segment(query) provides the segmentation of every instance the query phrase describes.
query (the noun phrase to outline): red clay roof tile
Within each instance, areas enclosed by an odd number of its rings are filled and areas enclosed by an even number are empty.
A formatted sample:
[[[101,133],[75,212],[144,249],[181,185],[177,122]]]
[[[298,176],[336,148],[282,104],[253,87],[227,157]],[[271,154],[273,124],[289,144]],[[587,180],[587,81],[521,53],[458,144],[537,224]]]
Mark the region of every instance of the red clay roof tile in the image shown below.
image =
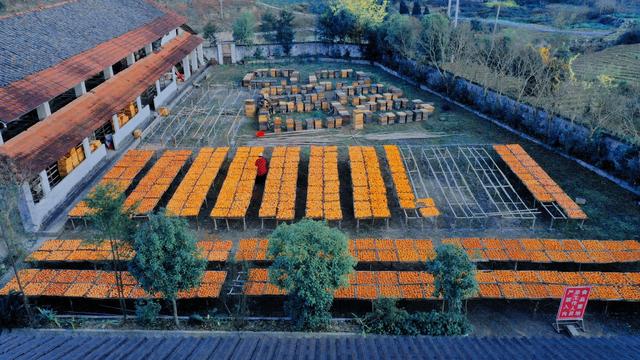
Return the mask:
[[[162,75],[202,43],[202,39],[189,33],[184,33],[169,43],[160,51],[142,59],[99,86],[7,142],[0,147],[0,154],[13,159],[18,167],[32,174],[45,168],[59,159],[97,128],[109,120],[127,104],[133,101]]]
[[[93,76],[106,68],[124,58],[130,53],[139,50],[149,43],[156,40],[170,31],[185,23],[185,18],[174,13],[169,13],[146,25],[97,46],[89,50],[72,57],[54,66],[31,75],[0,89],[0,119],[9,122],[32,110],[41,104],[61,94]]]

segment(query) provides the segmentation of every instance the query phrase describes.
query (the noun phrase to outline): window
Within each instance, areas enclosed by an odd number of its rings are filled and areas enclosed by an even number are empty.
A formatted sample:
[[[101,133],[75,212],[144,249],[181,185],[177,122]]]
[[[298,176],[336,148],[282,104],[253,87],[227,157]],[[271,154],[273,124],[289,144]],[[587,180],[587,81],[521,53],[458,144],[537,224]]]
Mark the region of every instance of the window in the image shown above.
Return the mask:
[[[50,108],[52,114],[70,103],[77,98],[75,93],[75,89],[72,88],[57,96],[49,102]]]
[[[85,85],[87,92],[88,92],[95,88],[101,84],[105,81],[104,76],[104,71],[103,73],[102,71],[90,78],[85,81]]]
[[[112,67],[114,76],[120,72],[127,68],[127,62],[126,57],[115,63]]]
[[[160,90],[163,91],[166,87],[170,85],[173,80],[171,71],[162,75],[159,80],[160,86]]]
[[[157,51],[161,49],[161,42],[162,38],[160,38],[158,39],[152,43],[152,51]]]
[[[147,56],[146,52],[144,47],[138,50],[138,51],[134,53],[134,57],[136,61],[137,61]]]
[[[151,106],[151,110],[154,110],[153,98],[157,96],[157,93],[155,85],[155,83],[148,88],[140,95],[141,99],[142,107],[149,105]]]
[[[12,138],[25,131],[39,121],[37,110],[34,109],[28,113],[24,114],[18,119],[8,123],[6,129],[4,129],[2,133],[3,139],[6,142]]]
[[[50,186],[50,188],[54,188],[57,184],[59,184],[62,179],[62,176],[60,176],[59,168],[58,166],[58,162],[55,162],[46,169],[46,172],[47,176]]]
[[[94,132],[91,136],[91,140],[99,140],[103,143],[105,143],[105,139],[107,134],[113,134],[114,132],[112,122],[110,119],[109,121],[105,122],[102,126],[94,131]]]
[[[33,200],[33,202],[37,204],[38,203],[44,198],[44,192],[42,186],[40,175],[37,175],[29,181],[29,185],[31,193]]]

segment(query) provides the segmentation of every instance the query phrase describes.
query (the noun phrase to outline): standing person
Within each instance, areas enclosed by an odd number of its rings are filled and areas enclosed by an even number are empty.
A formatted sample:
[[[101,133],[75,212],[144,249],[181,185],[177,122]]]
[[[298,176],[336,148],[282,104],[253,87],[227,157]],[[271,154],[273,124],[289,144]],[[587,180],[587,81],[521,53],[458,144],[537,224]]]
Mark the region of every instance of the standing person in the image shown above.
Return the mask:
[[[263,153],[260,153],[258,158],[255,163],[257,173],[256,182],[260,183],[264,183],[268,172],[268,164],[266,159],[264,158]]]

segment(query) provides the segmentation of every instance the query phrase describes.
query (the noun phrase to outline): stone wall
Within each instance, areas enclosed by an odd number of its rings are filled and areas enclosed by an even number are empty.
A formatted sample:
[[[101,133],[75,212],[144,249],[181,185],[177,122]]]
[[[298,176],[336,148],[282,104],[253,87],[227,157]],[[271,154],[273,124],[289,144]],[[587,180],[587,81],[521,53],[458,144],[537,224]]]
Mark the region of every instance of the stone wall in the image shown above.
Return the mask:
[[[291,49],[290,56],[296,57],[315,56],[326,56],[336,58],[362,58],[362,54],[361,47],[356,44],[336,44],[317,42],[307,42],[303,43],[294,43]],[[260,45],[235,45],[236,54],[235,59],[238,62],[248,58],[254,58],[258,49],[262,58],[270,58],[282,56],[284,53],[282,46],[278,44],[264,44]]]

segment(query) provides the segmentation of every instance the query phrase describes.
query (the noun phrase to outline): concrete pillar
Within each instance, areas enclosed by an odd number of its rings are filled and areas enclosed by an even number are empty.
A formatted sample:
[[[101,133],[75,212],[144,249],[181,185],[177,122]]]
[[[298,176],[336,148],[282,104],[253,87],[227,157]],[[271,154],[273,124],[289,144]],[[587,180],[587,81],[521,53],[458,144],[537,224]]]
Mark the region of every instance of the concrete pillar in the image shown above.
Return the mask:
[[[180,27],[178,27],[177,30],[177,35],[182,35],[184,32],[184,30]]]
[[[1,131],[0,133],[0,145],[3,145],[4,143],[3,137]]]
[[[139,95],[136,99],[136,103],[138,110],[138,112],[140,112],[142,108],[142,105],[141,98]]]
[[[191,71],[190,66],[189,56],[188,55],[182,60],[182,64],[184,73],[184,78],[185,80],[189,79],[191,75]]]
[[[51,188],[46,171],[47,170],[44,170],[39,173],[39,175],[44,196],[45,196],[51,192]]]
[[[177,81],[177,76],[176,74],[177,70],[175,66],[174,67],[173,66],[171,70],[172,76],[172,81],[175,82]]]
[[[120,130],[120,126],[119,121],[117,114],[115,114],[112,116],[112,120],[114,131],[114,132],[118,132]]]
[[[199,44],[197,48],[198,62],[199,60],[200,65],[205,65],[204,52],[203,48],[203,44]]]
[[[155,83],[157,94],[159,95],[161,92],[161,88],[159,79],[158,81],[157,79]]]
[[[223,51],[222,44],[217,44],[217,59],[219,64],[222,65],[224,62]]]
[[[77,97],[79,97],[87,93],[86,86],[84,80],[74,87],[74,89],[76,98]]]
[[[231,43],[230,45],[231,55],[231,60],[232,64],[235,64],[237,60],[236,59],[236,48],[235,43]]]
[[[145,52],[147,56],[151,55],[153,51],[153,48],[152,43],[150,43],[145,46]]]
[[[114,76],[113,68],[111,65],[103,70],[104,78],[106,80],[107,80]]]
[[[189,54],[190,62],[190,67],[192,72],[196,72],[199,66],[198,67],[197,55],[195,50]]]
[[[37,107],[37,113],[39,120],[42,120],[51,115],[51,111],[50,107],[49,102],[46,102]]]
[[[85,158],[89,157],[91,154],[91,150],[89,140],[88,138],[84,138],[82,141],[82,145],[85,156]]]
[[[134,53],[131,53],[126,56],[127,66],[130,66],[134,64],[135,62],[135,57]]]

